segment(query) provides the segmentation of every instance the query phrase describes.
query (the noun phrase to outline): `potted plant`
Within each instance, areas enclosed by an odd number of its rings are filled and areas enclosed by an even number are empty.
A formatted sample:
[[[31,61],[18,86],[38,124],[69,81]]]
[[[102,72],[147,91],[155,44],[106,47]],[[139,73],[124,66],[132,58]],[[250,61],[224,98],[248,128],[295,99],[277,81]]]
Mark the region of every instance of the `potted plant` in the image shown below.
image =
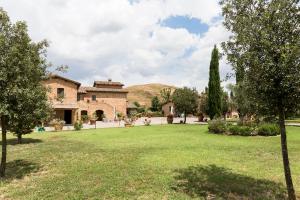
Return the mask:
[[[89,119],[88,115],[82,115],[81,117],[81,121],[86,124],[87,122],[88,124]]]
[[[151,122],[151,119],[149,118],[145,118],[144,123],[145,126],[150,126]]]
[[[124,118],[123,114],[118,112],[116,116],[119,123],[119,127],[120,125],[121,120],[125,119]]]
[[[168,124],[172,124],[173,122],[174,116],[171,114],[170,113],[167,117],[167,122]]]
[[[55,131],[61,131],[62,130],[64,125],[65,125],[65,121],[58,119],[54,119],[48,124],[53,127],[54,127]]]
[[[91,125],[95,125],[96,123],[97,117],[96,113],[93,113],[93,114],[90,119],[90,123]]]
[[[126,118],[124,119],[125,125],[124,123],[125,127],[133,127],[134,125],[134,123],[136,119],[135,117],[129,117],[131,118]]]
[[[199,113],[198,117],[198,121],[201,122],[205,121],[204,120],[204,114],[203,113]]]

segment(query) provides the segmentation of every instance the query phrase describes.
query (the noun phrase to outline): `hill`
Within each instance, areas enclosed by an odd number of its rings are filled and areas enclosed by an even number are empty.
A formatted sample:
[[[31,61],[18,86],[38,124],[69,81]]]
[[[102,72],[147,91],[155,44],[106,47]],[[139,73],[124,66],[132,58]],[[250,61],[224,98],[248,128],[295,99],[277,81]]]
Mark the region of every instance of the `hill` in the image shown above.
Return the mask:
[[[142,105],[146,105],[144,106],[149,107],[151,106],[151,99],[155,96],[160,96],[160,91],[164,88],[169,88],[176,89],[176,87],[174,86],[167,85],[156,83],[151,84],[137,85],[127,87],[127,88],[125,89],[129,91],[128,96],[128,100],[129,102],[133,102],[137,101],[138,102]]]

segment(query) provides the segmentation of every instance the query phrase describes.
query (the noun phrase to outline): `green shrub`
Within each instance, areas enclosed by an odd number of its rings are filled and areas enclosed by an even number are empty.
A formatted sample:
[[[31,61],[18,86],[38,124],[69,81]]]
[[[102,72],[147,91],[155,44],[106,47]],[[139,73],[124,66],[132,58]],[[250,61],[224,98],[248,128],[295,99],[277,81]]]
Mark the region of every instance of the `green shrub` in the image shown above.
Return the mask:
[[[83,122],[87,122],[89,119],[88,115],[81,115],[81,119]]]
[[[208,128],[209,132],[218,134],[221,133],[225,133],[226,131],[226,122],[222,120],[213,120],[208,123]]]
[[[252,134],[252,128],[248,126],[247,126],[234,125],[230,126],[228,130],[229,130],[229,132],[233,135],[249,136],[253,135]]]
[[[269,124],[275,123],[279,120],[274,116],[267,116],[263,118],[262,121]]]
[[[74,124],[74,130],[78,131],[82,129],[83,126],[81,121],[76,121]]]
[[[264,123],[266,124],[261,124],[257,129],[257,134],[263,136],[271,136],[280,135],[280,129],[278,125],[276,124]]]
[[[247,120],[243,122],[239,121],[237,123],[238,126],[243,126],[254,127],[258,124],[255,123],[255,121]]]

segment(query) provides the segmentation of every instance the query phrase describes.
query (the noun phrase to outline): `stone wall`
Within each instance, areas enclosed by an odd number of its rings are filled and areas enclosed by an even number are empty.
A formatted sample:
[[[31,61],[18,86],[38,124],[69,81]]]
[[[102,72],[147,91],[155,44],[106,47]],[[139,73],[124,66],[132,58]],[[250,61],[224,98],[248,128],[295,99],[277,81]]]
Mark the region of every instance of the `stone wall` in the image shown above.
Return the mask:
[[[174,105],[172,102],[168,102],[170,103],[167,103],[162,106],[162,110],[164,114],[164,116],[168,116],[169,114],[173,114],[174,116],[175,112]]]
[[[49,100],[54,104],[58,103],[69,104],[76,104],[77,102],[77,97],[78,85],[77,85],[73,83],[72,82],[57,78],[53,78],[43,83],[50,89],[50,92],[48,94]],[[57,96],[57,89],[59,88],[64,88],[64,98],[58,101]]]
[[[72,124],[77,120],[81,119],[81,111],[86,110],[89,117],[92,117],[94,113],[98,110],[103,110],[105,117],[109,120],[114,120],[117,112],[121,113],[126,116],[127,100],[127,93],[123,92],[88,92],[84,94],[80,94],[80,101],[77,100],[78,88],[79,85],[67,80],[62,79],[58,78],[53,78],[44,82],[44,85],[50,89],[48,96],[54,107],[56,112],[56,117],[62,119],[64,118],[64,110],[72,110]],[[57,88],[64,88],[64,98],[61,99],[57,98]],[[96,95],[96,101],[91,100],[93,95]]]
[[[80,109],[79,113],[81,113],[81,110],[85,110],[87,111],[89,116],[91,117],[97,110],[101,110],[104,111],[105,117],[109,120],[113,120],[115,117],[115,113],[121,113],[126,116],[127,100],[127,93],[102,92],[89,92],[86,94],[82,94],[83,96],[79,102],[78,103]],[[92,95],[96,95],[96,101],[92,101]]]

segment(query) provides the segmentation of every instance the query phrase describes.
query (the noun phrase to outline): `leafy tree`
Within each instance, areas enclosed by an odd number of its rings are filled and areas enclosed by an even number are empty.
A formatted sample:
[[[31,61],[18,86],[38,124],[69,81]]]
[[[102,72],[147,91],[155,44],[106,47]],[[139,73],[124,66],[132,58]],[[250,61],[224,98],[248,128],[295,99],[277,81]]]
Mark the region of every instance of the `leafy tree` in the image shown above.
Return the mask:
[[[0,169],[0,175],[2,178],[5,174],[6,164],[7,147],[6,133],[8,129],[16,127],[12,124],[16,120],[16,124],[20,124],[21,115],[20,110],[25,108],[28,102],[29,106],[33,104],[32,100],[37,100],[31,96],[39,94],[42,102],[46,97],[46,89],[41,86],[41,82],[46,76],[46,69],[48,65],[45,58],[45,49],[48,45],[46,41],[44,41],[37,43],[32,42],[27,32],[27,25],[23,22],[17,22],[14,24],[11,23],[7,13],[0,8],[0,92],[0,112],[2,131],[2,153]],[[33,102],[40,106],[45,105],[38,102]],[[30,111],[36,112],[36,109]],[[35,90],[33,86],[37,87]],[[41,106],[39,109],[43,109]]]
[[[164,88],[160,91],[160,95],[162,99],[162,104],[164,104],[170,102],[172,97],[172,89],[170,88]]]
[[[140,103],[136,101],[132,103],[137,107],[141,107]]]
[[[223,91],[222,92],[222,103],[221,110],[223,117],[224,115],[224,120],[226,120],[226,115],[229,110],[229,102],[230,100],[227,92]]]
[[[146,110],[144,106],[141,106],[139,102],[136,101],[132,103],[137,107],[137,112],[140,113],[144,113]]]
[[[22,142],[22,135],[31,133],[33,128],[38,124],[46,120],[50,117],[51,111],[50,105],[48,104],[46,90],[42,85],[36,83],[33,85],[28,85],[28,87],[23,89],[23,93],[18,99],[18,106],[13,107],[11,112],[19,114],[10,117],[9,126],[9,130],[14,133],[18,139],[18,143],[21,144]]]
[[[245,84],[245,83],[241,81],[235,85],[228,85],[228,88],[231,92],[231,106],[234,108],[236,108],[239,114],[240,121],[243,125],[247,119],[248,120],[251,116],[258,114],[257,113],[257,106],[255,102],[251,100],[246,89]]]
[[[208,89],[207,86],[203,92],[202,91],[199,97],[199,105],[198,109],[199,111],[199,115],[202,119],[199,120],[203,120],[203,119],[206,114],[207,116],[209,112],[208,107]]]
[[[217,48],[215,44],[213,51],[212,52],[212,53],[210,65],[209,77],[208,90],[208,104],[210,120],[217,116],[220,116],[221,112],[221,108],[222,104],[221,99],[222,94],[220,82],[219,67],[219,53]]]
[[[224,25],[232,34],[229,41],[223,45],[225,50],[229,56],[235,59],[228,59],[235,66],[243,66],[244,72],[243,82],[250,100],[257,104],[257,109],[260,113],[277,115],[279,118],[278,122],[280,126],[281,136],[281,144],[284,170],[289,199],[294,200],[296,199],[289,163],[286,134],[285,119],[287,115],[295,113],[300,102],[300,57],[300,31],[299,27],[300,23],[300,15],[299,0],[249,0],[245,1],[231,0],[222,0],[221,4],[223,8],[223,15],[225,19]],[[233,54],[239,48],[239,55]]]
[[[156,112],[161,110],[161,105],[159,100],[157,96],[154,96],[151,101],[151,111]]]
[[[174,105],[176,109],[176,112],[185,114],[184,115],[184,123],[186,123],[186,118],[187,114],[193,114],[197,111],[198,103],[198,94],[196,90],[197,89],[192,89],[185,87],[183,88],[179,88],[175,90],[172,96],[172,98]]]

